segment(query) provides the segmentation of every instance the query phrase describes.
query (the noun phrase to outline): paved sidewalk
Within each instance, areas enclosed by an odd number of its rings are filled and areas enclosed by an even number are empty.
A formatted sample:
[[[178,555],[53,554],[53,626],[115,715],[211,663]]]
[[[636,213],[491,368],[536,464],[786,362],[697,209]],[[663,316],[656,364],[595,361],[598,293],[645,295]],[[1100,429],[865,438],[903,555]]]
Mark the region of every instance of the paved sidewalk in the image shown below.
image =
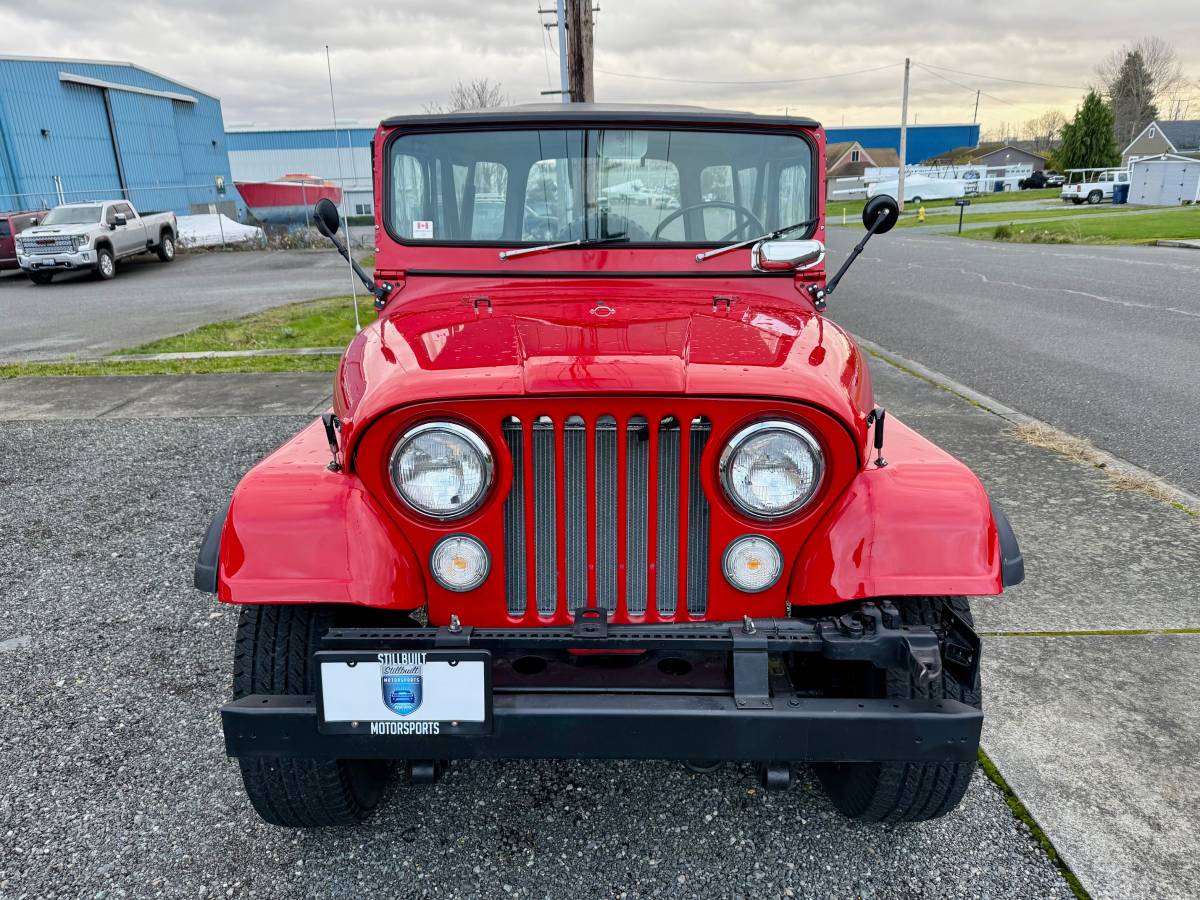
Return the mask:
[[[47,377],[0,379],[0,420],[34,419],[51,420],[64,419],[306,415],[322,413],[331,404],[333,377],[331,373],[276,373],[264,374],[155,375],[139,376]]]
[[[1200,664],[1200,600],[1195,583],[1200,566],[1200,519],[1142,494],[1112,489],[1101,471],[1074,464],[1049,451],[1024,444],[1008,435],[1006,421],[876,359],[870,365],[878,402],[970,465],[1011,519],[1025,557],[1027,581],[998,598],[974,600],[977,625],[986,634],[984,647],[985,751],[1094,898],[1200,897],[1200,872],[1194,865],[1195,848],[1200,845],[1200,774],[1194,765],[1200,741],[1200,699],[1191,684]],[[1191,634],[1038,635],[1042,632],[1164,630],[1198,629]]]

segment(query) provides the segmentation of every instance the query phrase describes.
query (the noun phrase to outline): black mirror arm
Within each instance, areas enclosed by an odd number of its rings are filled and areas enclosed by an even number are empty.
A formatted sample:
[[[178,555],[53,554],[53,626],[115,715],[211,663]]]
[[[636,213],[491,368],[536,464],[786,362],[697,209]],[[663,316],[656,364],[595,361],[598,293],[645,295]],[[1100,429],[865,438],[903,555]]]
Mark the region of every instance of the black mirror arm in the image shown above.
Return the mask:
[[[827,298],[835,290],[843,276],[861,253],[869,240],[884,224],[888,217],[887,210],[881,210],[874,223],[864,236],[856,245],[825,288],[821,289],[810,285],[809,290],[814,299],[814,304],[818,310],[824,310],[827,304]]]
[[[387,283],[377,286],[369,273],[350,254],[346,245],[332,232],[327,228],[321,219],[317,218],[315,223],[318,231],[330,240],[340,254],[350,265],[352,269],[366,288],[375,298],[375,305],[378,310],[383,308],[392,289],[391,285]]]

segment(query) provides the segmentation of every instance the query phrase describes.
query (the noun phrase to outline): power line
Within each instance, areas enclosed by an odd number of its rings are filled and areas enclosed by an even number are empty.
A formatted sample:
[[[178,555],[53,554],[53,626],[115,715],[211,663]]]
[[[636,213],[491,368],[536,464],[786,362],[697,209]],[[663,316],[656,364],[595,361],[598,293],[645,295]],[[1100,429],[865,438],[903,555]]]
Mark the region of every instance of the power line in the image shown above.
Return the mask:
[[[882,71],[898,67],[902,63],[896,63],[867,69],[848,72],[789,79],[736,81],[690,79],[660,76],[641,75],[617,72],[597,68],[593,70],[609,76],[640,80],[687,84],[710,85],[756,86],[766,85],[782,85],[849,77]]]
[[[952,85],[971,92],[975,92],[991,100],[1019,109],[1030,111],[1034,108],[1006,100],[953,80],[944,76],[933,70],[924,64],[919,63],[915,63],[928,73]]]
[[[964,71],[946,67],[923,63],[917,63],[924,68],[931,68],[971,77],[1017,84],[1076,90],[1089,90],[1083,86],[1058,84],[1021,80]]]

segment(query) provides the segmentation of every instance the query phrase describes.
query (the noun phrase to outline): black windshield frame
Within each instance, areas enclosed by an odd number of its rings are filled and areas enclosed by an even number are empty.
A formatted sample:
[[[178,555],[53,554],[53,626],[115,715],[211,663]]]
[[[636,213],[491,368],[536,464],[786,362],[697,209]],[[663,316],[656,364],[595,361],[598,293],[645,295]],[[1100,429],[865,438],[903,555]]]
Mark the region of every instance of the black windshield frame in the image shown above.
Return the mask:
[[[821,223],[820,203],[825,174],[818,170],[818,147],[813,132],[800,127],[770,128],[670,121],[652,124],[647,122],[626,122],[609,119],[588,119],[555,124],[543,121],[525,123],[492,121],[433,128],[424,127],[398,128],[387,136],[382,148],[383,166],[380,209],[385,233],[397,244],[409,248],[426,248],[515,249],[544,245],[545,240],[509,240],[499,239],[460,240],[410,239],[397,234],[393,226],[395,194],[392,188],[395,143],[405,136],[497,131],[578,130],[609,130],[627,128],[644,131],[689,131],[728,134],[772,135],[798,138],[806,144],[809,151],[808,177],[809,187],[809,209],[815,222],[796,238],[805,240],[814,236]],[[729,241],[690,241],[652,242],[626,241],[614,246],[622,250],[694,251],[725,246]]]

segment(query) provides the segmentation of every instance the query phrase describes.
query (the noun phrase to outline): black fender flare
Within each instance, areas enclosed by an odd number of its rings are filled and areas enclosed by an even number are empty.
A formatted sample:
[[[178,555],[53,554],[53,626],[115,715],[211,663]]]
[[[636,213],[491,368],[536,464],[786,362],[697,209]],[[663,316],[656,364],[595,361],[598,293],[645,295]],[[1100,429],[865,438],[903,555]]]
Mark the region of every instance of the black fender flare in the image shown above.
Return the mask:
[[[1017,539],[1007,516],[1001,507],[989,496],[989,503],[997,531],[1000,549],[1002,585],[1008,587],[1024,582],[1025,574],[1023,558]]]
[[[221,539],[231,500],[226,502],[210,523],[200,548],[194,571],[194,588],[213,594],[217,594],[219,557]]]

